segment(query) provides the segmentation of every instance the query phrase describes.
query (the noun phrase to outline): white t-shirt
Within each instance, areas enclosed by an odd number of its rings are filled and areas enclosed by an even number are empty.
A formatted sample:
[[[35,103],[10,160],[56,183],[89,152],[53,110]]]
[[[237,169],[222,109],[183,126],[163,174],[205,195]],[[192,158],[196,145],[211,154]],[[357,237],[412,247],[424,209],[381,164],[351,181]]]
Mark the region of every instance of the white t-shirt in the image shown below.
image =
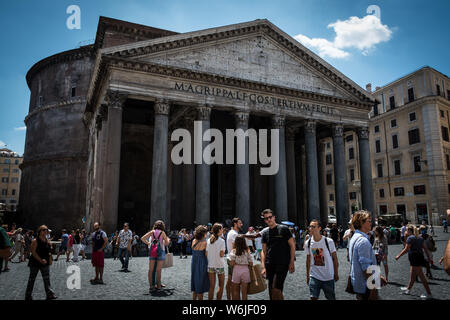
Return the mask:
[[[228,232],[227,236],[226,245],[228,253],[230,253],[232,251],[234,242],[237,236],[238,236],[238,232],[237,232],[233,229],[232,229]]]
[[[250,239],[246,238],[246,243],[248,247],[253,246],[253,242],[252,239]],[[257,233],[254,231],[252,232],[247,232],[246,235],[254,235]]]
[[[255,239],[255,248],[258,250],[262,250],[262,237],[259,237]]]
[[[225,241],[221,238],[219,237],[212,245],[209,238],[207,241],[206,249],[208,262],[208,267],[213,268],[224,268],[225,266],[224,258],[220,256],[220,251],[224,251],[225,253]]]
[[[323,281],[329,281],[334,279],[334,269],[332,257],[330,253],[336,252],[334,241],[329,238],[322,237],[319,242],[315,242],[312,236],[305,244],[305,250],[307,251],[307,255],[311,255],[311,263],[310,276],[318,280]],[[329,252],[324,240],[327,239],[329,246],[330,251]],[[310,248],[308,248],[309,240],[311,243]]]

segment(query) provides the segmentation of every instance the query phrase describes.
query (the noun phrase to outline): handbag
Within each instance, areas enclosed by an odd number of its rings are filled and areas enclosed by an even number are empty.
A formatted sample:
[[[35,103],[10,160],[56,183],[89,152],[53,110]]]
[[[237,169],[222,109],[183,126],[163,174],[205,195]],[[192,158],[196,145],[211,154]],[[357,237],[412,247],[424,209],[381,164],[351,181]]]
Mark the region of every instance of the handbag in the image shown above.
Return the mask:
[[[356,294],[356,292],[355,292],[351,281],[351,277],[349,273],[347,282],[347,286],[345,290],[345,291],[350,294]],[[350,274],[351,272],[351,264],[353,259],[354,253],[353,248],[354,250],[354,246],[357,240],[354,241],[352,248],[352,259],[350,261]]]
[[[261,272],[261,264],[255,264],[257,265],[249,266],[250,276],[251,281],[248,286],[247,291],[248,295],[255,294],[265,291],[267,289],[267,285],[265,279],[262,277]]]
[[[162,268],[168,268],[173,266],[173,253],[167,252],[166,252],[165,259],[163,263]]]

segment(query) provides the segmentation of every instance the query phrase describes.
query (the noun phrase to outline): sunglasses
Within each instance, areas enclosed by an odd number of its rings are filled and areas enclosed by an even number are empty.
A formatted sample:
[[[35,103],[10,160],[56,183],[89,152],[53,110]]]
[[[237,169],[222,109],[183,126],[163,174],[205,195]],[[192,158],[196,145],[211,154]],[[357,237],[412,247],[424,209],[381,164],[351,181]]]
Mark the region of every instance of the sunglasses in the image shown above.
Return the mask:
[[[271,216],[265,217],[264,218],[265,221],[270,219],[274,217],[273,216],[272,214]]]

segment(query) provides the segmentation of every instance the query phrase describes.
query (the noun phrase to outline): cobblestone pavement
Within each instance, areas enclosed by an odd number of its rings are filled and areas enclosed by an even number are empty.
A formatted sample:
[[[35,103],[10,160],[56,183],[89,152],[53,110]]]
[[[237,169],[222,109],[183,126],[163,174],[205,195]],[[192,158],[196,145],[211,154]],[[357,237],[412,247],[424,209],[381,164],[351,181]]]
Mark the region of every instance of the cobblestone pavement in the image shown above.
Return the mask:
[[[149,295],[147,275],[148,267],[148,258],[138,257],[130,259],[130,273],[119,272],[121,265],[119,260],[105,259],[104,285],[91,285],[89,279],[93,277],[94,272],[89,259],[78,263],[66,262],[63,256],[51,266],[51,283],[54,290],[59,299],[74,300],[114,300],[118,299],[141,300],[189,300],[192,296],[190,290],[190,272],[191,258],[181,259],[177,255],[174,259],[174,266],[163,270],[162,281],[168,287],[157,295]],[[389,246],[389,278],[390,284],[380,290],[380,297],[385,300],[418,300],[425,291],[421,283],[415,283],[410,296],[400,295],[400,287],[408,285],[409,273],[409,265],[407,256],[403,256],[399,261],[395,261],[395,255],[401,251],[403,245],[397,244]],[[28,277],[29,270],[25,263],[11,263],[9,272],[0,273],[0,300],[23,300]],[[444,251],[446,243],[450,237],[450,233],[443,233],[441,228],[436,228],[436,240],[437,250],[434,254],[434,259],[438,269],[431,270],[435,280],[428,281],[435,299],[450,300],[450,279],[438,262]],[[287,300],[309,300],[309,292],[305,279],[305,264],[306,256],[304,251],[296,251],[296,272],[288,275],[285,284],[284,295]],[[346,281],[349,269],[349,264],[346,258],[346,249],[338,250],[340,280],[336,283],[336,295],[338,300],[353,300],[354,296],[345,293]],[[81,282],[81,289],[68,290],[66,282],[70,275],[66,273],[68,267],[75,265],[80,266]],[[35,300],[45,298],[42,278],[39,274],[35,284],[33,296]],[[250,299],[261,300],[269,300],[267,291],[262,293],[249,296]],[[323,292],[320,299],[324,299]]]

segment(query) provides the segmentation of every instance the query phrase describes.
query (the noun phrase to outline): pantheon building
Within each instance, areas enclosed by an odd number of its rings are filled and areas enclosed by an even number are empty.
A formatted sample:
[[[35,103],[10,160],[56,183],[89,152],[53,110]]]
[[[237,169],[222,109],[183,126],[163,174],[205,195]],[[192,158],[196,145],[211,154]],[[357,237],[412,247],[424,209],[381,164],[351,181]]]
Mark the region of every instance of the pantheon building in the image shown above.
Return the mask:
[[[51,229],[90,227],[97,220],[109,234],[126,221],[139,233],[146,232],[157,218],[164,220],[171,229],[224,221],[237,216],[242,218],[245,226],[264,224],[259,213],[266,208],[272,208],[279,221],[289,220],[303,226],[313,218],[328,221],[327,208],[321,208],[324,174],[320,139],[332,137],[333,148],[336,213],[338,223],[345,225],[349,218],[348,195],[343,133],[351,130],[358,134],[362,206],[374,213],[374,200],[368,135],[369,113],[376,103],[370,94],[315,54],[267,20],[259,20],[185,33],[178,33],[100,16],[95,43],[51,56],[36,63],[29,71],[26,77],[31,93],[29,112],[25,120],[27,128],[20,195],[20,213],[25,226],[34,227],[45,222]],[[171,149],[178,143],[171,140],[173,130],[183,128],[193,133],[194,121],[200,121],[203,129],[216,128],[223,132],[227,129],[279,129],[279,169],[276,175],[261,175],[260,170],[265,164],[174,164],[171,160]]]

